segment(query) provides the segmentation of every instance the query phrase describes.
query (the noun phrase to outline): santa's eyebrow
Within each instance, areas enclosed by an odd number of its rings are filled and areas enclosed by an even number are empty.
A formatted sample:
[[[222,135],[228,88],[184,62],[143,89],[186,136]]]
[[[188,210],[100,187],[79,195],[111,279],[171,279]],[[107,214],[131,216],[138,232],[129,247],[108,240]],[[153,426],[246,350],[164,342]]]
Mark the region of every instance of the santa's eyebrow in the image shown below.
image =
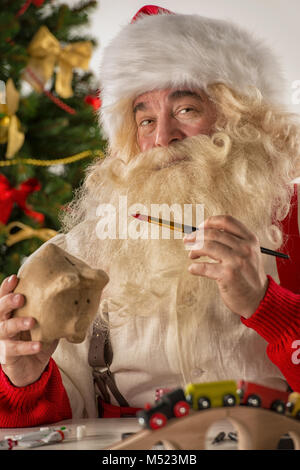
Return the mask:
[[[136,116],[137,111],[145,111],[147,108],[147,106],[145,102],[141,102],[137,104],[136,104],[133,109],[134,116],[135,114]]]
[[[175,100],[184,97],[192,97],[197,99],[201,101],[203,101],[202,97],[196,92],[195,92],[188,90],[176,90],[172,92],[171,92],[168,97],[169,100]],[[145,102],[142,102],[138,103],[134,106],[133,111],[133,112],[135,116],[138,111],[146,111],[148,107],[146,103]]]
[[[176,90],[172,92],[171,92],[168,97],[169,100],[173,100],[184,97],[193,97],[203,101],[202,97],[196,92],[195,92],[188,90]]]

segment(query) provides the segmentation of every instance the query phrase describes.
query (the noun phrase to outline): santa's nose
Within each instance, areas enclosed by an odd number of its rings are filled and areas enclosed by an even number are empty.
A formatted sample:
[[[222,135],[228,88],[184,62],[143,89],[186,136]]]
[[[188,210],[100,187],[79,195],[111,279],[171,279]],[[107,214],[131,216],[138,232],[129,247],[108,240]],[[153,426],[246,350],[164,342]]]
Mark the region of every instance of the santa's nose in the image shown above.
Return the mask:
[[[154,143],[155,147],[165,147],[177,141],[184,140],[185,136],[176,120],[170,116],[162,116],[157,119],[155,133],[155,141]]]

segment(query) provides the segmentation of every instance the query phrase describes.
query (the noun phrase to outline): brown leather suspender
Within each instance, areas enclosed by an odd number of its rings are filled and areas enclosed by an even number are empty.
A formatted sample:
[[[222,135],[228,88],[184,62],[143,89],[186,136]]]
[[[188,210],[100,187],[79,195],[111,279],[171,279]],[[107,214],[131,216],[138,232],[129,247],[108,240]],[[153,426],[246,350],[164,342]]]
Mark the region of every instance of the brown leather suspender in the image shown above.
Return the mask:
[[[129,404],[120,392],[117,387],[109,367],[112,363],[113,353],[108,330],[94,324],[92,337],[90,343],[88,358],[89,365],[93,368],[93,374],[94,382],[97,388],[97,391],[102,399],[109,404],[111,403],[111,398],[109,392],[110,391],[121,407],[129,407]]]

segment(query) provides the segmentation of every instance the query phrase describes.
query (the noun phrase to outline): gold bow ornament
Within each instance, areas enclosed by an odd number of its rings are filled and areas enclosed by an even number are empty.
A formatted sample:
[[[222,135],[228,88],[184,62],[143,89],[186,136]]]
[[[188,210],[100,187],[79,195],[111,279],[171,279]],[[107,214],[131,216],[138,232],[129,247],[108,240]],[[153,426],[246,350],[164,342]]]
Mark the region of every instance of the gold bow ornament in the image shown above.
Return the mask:
[[[6,103],[0,102],[0,144],[4,144],[7,143],[6,154],[5,153],[6,158],[11,159],[18,151],[22,146],[24,142],[25,138],[24,134],[21,130],[21,124],[19,120],[15,114],[17,112],[19,105],[19,93],[15,87],[12,79],[8,79],[6,85]]]
[[[35,229],[18,221],[14,221],[5,226],[0,223],[0,231],[4,232],[7,236],[5,243],[8,247],[13,245],[23,240],[28,239],[35,237],[40,239],[44,242],[57,235],[57,231],[47,228]],[[20,228],[16,233],[11,233],[14,228]]]
[[[73,96],[72,85],[73,68],[80,68],[87,71],[93,48],[92,41],[77,42],[61,47],[59,42],[46,26],[41,26],[31,41],[27,50],[29,56],[29,60],[26,68],[23,77],[37,92],[41,92],[46,83],[52,77],[56,64],[58,67],[56,72],[55,89],[56,93],[63,98],[68,98]]]

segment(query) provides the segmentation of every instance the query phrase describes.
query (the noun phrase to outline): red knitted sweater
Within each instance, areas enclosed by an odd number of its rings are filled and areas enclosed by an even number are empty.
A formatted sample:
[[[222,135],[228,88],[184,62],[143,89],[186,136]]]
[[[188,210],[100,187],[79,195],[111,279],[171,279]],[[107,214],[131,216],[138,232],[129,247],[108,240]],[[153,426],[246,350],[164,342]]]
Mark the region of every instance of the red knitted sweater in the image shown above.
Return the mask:
[[[284,233],[289,235],[281,250],[289,254],[290,260],[277,258],[277,265],[280,281],[280,286],[269,276],[269,283],[267,291],[257,310],[249,319],[240,318],[245,326],[253,329],[268,342],[267,351],[268,357],[280,370],[293,390],[300,392],[300,243],[297,208],[297,193],[295,187],[295,192],[290,213],[283,223]],[[48,366],[38,381],[25,387],[17,387],[13,386],[0,368],[0,427],[19,427],[34,426],[52,423],[71,418],[72,414],[68,397],[62,383],[60,373],[53,359],[50,359]]]

